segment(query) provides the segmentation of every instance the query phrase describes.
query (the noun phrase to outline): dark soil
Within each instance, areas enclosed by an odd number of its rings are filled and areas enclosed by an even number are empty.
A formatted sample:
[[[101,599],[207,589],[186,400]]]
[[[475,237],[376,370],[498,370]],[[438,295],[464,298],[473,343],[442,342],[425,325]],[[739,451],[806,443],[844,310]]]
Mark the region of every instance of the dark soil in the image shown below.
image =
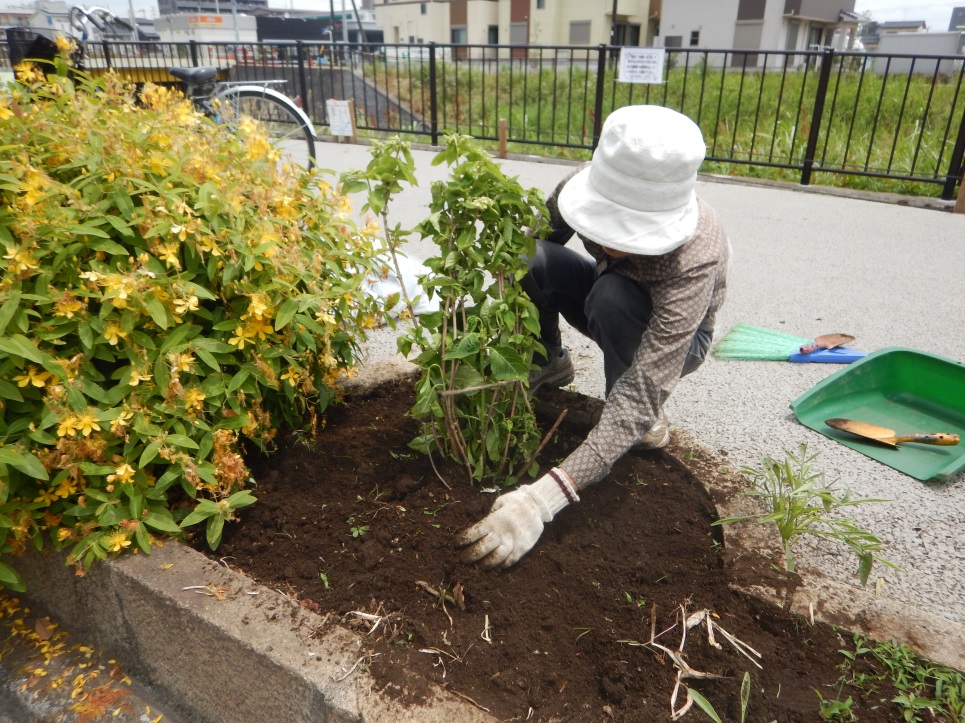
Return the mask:
[[[692,669],[726,677],[719,680],[686,680],[712,703],[723,720],[741,721],[740,689],[745,670],[752,678],[746,721],[820,721],[819,698],[854,697],[853,710],[861,721],[895,721],[898,712],[881,701],[895,695],[883,685],[869,698],[847,686],[839,688],[841,649],[854,649],[850,634],[806,620],[736,591],[735,582],[793,585],[794,580],[775,572],[769,560],[744,560],[740,568],[726,564],[713,504],[701,483],[665,452],[626,455],[605,481],[585,491],[580,503],[564,510],[547,528],[535,549],[507,572],[490,572],[460,563],[452,545],[454,534],[487,514],[494,497],[469,484],[460,468],[435,460],[448,488],[436,475],[429,460],[406,447],[419,428],[407,414],[414,400],[405,380],[355,394],[330,411],[314,450],[286,438],[270,459],[250,456],[259,502],[241,512],[242,524],[231,525],[215,555],[268,586],[288,593],[335,624],[353,626],[373,655],[368,664],[378,683],[404,703],[421,698],[431,680],[506,720],[668,722],[677,669],[667,654],[641,643],[650,639],[653,624],[662,645],[676,651],[681,641],[681,614],[712,610],[714,622],[761,654],[760,670],[716,632],[719,650],[709,645],[706,624],[688,631],[683,657]],[[586,434],[577,414],[569,415],[541,456],[544,469],[560,461]],[[541,402],[543,428],[552,426],[558,405],[600,404],[581,396],[554,392]],[[376,613],[383,619],[372,632],[373,623],[352,612]],[[688,720],[709,720],[695,707]],[[482,638],[488,621],[490,642]]]

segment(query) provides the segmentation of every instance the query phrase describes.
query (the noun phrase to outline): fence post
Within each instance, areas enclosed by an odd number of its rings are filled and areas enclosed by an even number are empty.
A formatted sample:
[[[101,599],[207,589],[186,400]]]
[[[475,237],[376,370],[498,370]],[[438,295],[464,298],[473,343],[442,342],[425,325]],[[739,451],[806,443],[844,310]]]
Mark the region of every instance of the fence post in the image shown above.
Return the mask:
[[[812,115],[811,125],[802,168],[801,185],[809,185],[813,168],[815,155],[819,137],[825,103],[834,56],[834,50],[829,47],[823,49],[821,68],[815,98],[815,103]]]
[[[102,41],[106,69],[112,69],[112,59],[111,54],[110,47],[109,43],[105,40]]]
[[[430,137],[432,145],[438,145],[438,117],[437,94],[437,82],[436,53],[437,43],[433,41],[429,43],[429,74],[430,96]]]
[[[965,181],[963,177],[965,157],[965,111],[963,111],[956,142],[952,154],[941,198],[945,200],[951,200],[954,196],[956,180],[960,182],[961,188],[965,189]],[[955,207],[956,212],[960,212],[959,206],[963,204],[959,193],[959,202]]]
[[[196,40],[190,40],[189,43],[192,66],[197,67],[199,66],[198,51],[198,45]]]
[[[594,107],[594,124],[593,133],[592,150],[596,149],[602,132],[603,114],[604,86],[606,71],[606,62],[607,46],[601,43],[598,47],[599,56],[598,60],[596,88]]]
[[[299,40],[296,43],[296,52],[299,82],[299,96],[297,100],[299,105],[306,113],[310,118],[312,115],[308,106],[309,101],[308,94],[307,80],[305,67],[304,46],[303,41]]]

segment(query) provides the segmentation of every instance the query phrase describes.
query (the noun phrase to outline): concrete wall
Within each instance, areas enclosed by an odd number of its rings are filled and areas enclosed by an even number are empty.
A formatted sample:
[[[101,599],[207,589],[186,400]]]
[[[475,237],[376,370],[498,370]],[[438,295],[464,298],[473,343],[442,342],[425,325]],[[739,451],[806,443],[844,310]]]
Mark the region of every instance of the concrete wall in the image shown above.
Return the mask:
[[[663,4],[660,26],[660,34],[655,40],[655,45],[666,46],[666,36],[680,36],[683,48],[689,47],[691,33],[696,30],[700,32],[699,43],[696,47],[718,49],[731,48],[733,39],[738,7],[738,0],[721,0],[717,2],[709,3],[704,0],[675,0]]]
[[[235,16],[228,14],[214,16],[196,15],[166,15],[158,17],[155,21],[155,27],[160,37],[161,42],[169,42],[182,43],[192,41],[217,43],[218,42],[232,42],[253,43],[258,41],[256,17],[244,15],[237,15],[238,32],[236,37],[234,22]]]
[[[965,32],[927,33],[911,32],[900,34],[882,35],[877,53],[884,54],[962,55],[965,50]],[[914,64],[914,72],[932,75],[937,71],[942,74],[958,73],[965,58],[954,60],[916,60]],[[912,66],[912,58],[894,58],[890,59],[878,56],[874,61],[874,68],[876,73],[910,73]]]
[[[384,31],[385,42],[393,43],[424,42],[450,43],[450,9],[448,3],[428,1],[424,3],[404,0],[387,4],[376,4],[375,9],[376,22]],[[421,14],[422,4],[426,5],[426,15]]]

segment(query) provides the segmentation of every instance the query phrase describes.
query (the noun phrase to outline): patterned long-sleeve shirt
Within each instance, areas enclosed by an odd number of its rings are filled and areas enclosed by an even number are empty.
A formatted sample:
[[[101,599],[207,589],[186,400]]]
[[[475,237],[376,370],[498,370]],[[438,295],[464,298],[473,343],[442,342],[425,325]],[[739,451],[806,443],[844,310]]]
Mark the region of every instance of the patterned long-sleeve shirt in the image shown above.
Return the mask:
[[[649,292],[653,305],[653,314],[630,366],[614,385],[606,400],[600,421],[580,446],[564,460],[561,466],[581,489],[600,480],[607,475],[613,464],[649,430],[680,378],[694,334],[700,328],[712,331],[717,313],[725,297],[729,244],[716,213],[710,205],[698,199],[699,217],[694,237],[670,253],[658,256],[632,255],[616,259],[607,255],[600,245],[584,237],[584,245],[597,262],[597,276],[603,272],[618,273],[638,283]],[[548,201],[552,226],[560,228],[555,192]]]

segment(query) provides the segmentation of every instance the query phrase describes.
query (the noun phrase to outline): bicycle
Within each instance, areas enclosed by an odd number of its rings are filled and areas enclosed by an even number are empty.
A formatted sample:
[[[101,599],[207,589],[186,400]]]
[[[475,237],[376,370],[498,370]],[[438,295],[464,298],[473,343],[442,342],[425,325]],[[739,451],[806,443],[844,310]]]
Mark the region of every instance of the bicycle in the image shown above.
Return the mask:
[[[232,124],[242,117],[250,118],[260,123],[282,151],[286,160],[313,168],[315,160],[315,132],[312,122],[300,107],[287,96],[268,87],[272,83],[282,83],[286,81],[257,81],[253,83],[237,83],[216,81],[218,68],[207,66],[197,67],[171,67],[168,72],[183,83],[185,95],[191,100],[199,111],[216,122]]]
[[[289,97],[267,86],[285,81],[283,80],[225,82],[217,80],[218,67],[171,67],[168,72],[183,83],[185,96],[190,99],[199,112],[218,123],[233,125],[245,116],[260,123],[282,153],[283,161],[305,166],[310,170],[315,164],[315,128],[306,113]],[[116,17],[108,10],[101,7],[83,8],[75,6],[70,9],[70,24],[80,35],[80,48],[85,47],[91,25],[103,34],[111,33],[116,35],[118,27],[130,28],[130,23]]]

